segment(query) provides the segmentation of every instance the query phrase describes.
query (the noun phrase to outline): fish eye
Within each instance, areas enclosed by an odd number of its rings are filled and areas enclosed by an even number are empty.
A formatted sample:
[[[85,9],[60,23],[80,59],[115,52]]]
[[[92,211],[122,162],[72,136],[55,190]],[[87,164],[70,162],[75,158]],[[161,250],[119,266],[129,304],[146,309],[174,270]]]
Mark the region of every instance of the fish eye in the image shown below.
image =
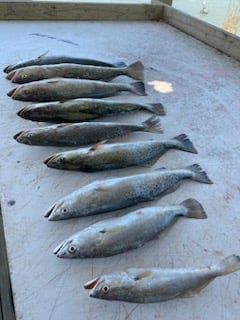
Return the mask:
[[[76,250],[76,246],[72,245],[68,248],[68,251],[73,254],[73,252],[74,254]]]
[[[108,293],[109,289],[109,286],[105,285],[104,285],[102,289],[105,294]]]
[[[61,209],[62,213],[67,213],[68,211],[69,210],[65,207]]]
[[[27,76],[27,74],[23,74],[22,77],[22,78],[26,78]]]

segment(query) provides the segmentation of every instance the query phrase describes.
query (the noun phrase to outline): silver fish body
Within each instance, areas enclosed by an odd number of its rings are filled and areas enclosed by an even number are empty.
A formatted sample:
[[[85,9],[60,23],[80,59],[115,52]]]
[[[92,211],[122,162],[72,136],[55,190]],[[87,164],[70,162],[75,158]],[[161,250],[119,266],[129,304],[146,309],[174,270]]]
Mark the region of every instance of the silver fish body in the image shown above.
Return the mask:
[[[48,56],[45,54],[43,54],[38,57],[33,59],[32,59],[24,61],[21,61],[15,64],[9,65],[3,70],[4,72],[8,73],[14,70],[25,67],[36,65],[47,65],[65,63],[81,64],[86,65],[102,66],[107,67],[116,67],[125,65],[125,63],[121,62],[116,64],[92,59],[74,57],[64,56]]]
[[[209,184],[212,183],[200,166],[196,164],[182,169],[169,170],[165,169],[160,169],[144,174],[140,174],[117,178],[109,179],[102,181],[96,181],[85,186],[71,193],[58,201],[49,209],[45,215],[50,221],[93,215],[125,208],[142,202],[153,200],[162,195],[168,192],[172,192],[178,188],[183,180],[190,179],[200,182]]]
[[[143,110],[160,115],[165,115],[164,108],[161,103],[143,104],[120,101],[112,101],[100,99],[81,98],[79,99],[70,100],[63,102],[54,102],[38,103],[29,105],[25,107],[18,111],[18,115],[23,118],[35,121],[60,122],[76,122],[87,121],[95,119],[102,117],[121,113],[130,112],[138,110]]]
[[[172,139],[163,141],[152,140],[148,141],[140,141],[124,143],[117,143],[111,144],[99,143],[89,148],[82,148],[75,150],[63,152],[51,156],[45,160],[45,164],[49,167],[57,169],[88,171],[93,171],[124,168],[131,166],[148,166],[153,165],[168,149],[177,149],[193,153],[197,153],[197,152],[192,143],[184,133]]]
[[[196,200],[192,199],[187,199],[178,205],[172,206],[160,206],[146,207],[127,214],[123,216],[109,219],[95,223],[77,233],[76,233],[60,244],[53,252],[60,258],[92,258],[112,256],[133,249],[143,246],[147,242],[153,239],[164,230],[175,222],[179,217],[183,216],[189,218],[203,219],[207,218],[206,214],[200,203]]]
[[[87,122],[67,124],[60,124],[35,128],[33,129],[25,130],[18,133],[13,137],[17,142],[30,145],[59,146],[76,146],[94,143],[104,140],[118,137],[138,131],[155,132],[161,133],[162,131],[159,119],[153,116],[148,119],[141,124],[136,125],[125,123],[101,122]]]
[[[146,303],[159,302],[177,298],[185,298],[190,297],[198,293],[212,281],[217,277],[226,275],[239,270],[240,268],[240,256],[232,255],[227,257],[215,265],[198,268],[165,268],[134,268],[121,272],[117,272],[103,275],[88,282],[84,285],[84,289],[91,289],[89,296],[95,298],[110,300],[117,300],[138,303]]]
[[[146,95],[144,86],[143,82],[137,82],[128,84],[120,83],[110,83],[101,81],[87,80],[64,78],[54,78],[50,79],[44,80],[30,82],[30,83],[20,85],[10,90],[7,94],[9,96],[16,100],[27,101],[43,102],[48,101],[65,101],[70,99],[81,98],[101,98],[115,95],[122,91],[128,91],[138,95]]]
[[[124,75],[130,77],[134,79],[143,81],[144,77],[143,72],[143,64],[139,61],[138,61],[128,66],[115,68],[111,67],[90,66],[75,64],[64,64],[41,66],[32,66],[19,69],[12,71],[7,75],[7,79],[11,80],[14,84],[15,83],[21,84],[45,79],[62,77],[65,78],[74,78],[94,80],[98,80],[107,81],[112,79],[118,76]]]

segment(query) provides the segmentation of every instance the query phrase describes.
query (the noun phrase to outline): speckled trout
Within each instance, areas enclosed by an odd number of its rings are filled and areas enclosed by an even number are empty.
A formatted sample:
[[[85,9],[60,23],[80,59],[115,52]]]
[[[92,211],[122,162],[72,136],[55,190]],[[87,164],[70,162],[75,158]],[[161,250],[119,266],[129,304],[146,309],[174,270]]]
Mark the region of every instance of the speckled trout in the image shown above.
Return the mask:
[[[160,141],[156,140],[128,142],[120,143],[106,144],[102,142],[96,144],[89,148],[83,148],[62,152],[51,156],[43,162],[50,168],[70,170],[89,171],[93,171],[124,168],[131,166],[152,166],[168,149],[176,149],[192,153],[198,153],[192,143],[185,134],[182,134],[171,139]]]
[[[15,64],[8,65],[3,71],[7,73],[20,68],[36,65],[47,65],[51,64],[70,63],[88,65],[102,66],[107,67],[116,67],[125,65],[125,63],[121,62],[115,64],[97,60],[85,58],[72,57],[66,56],[47,56],[46,53],[45,53],[36,58],[24,61],[20,61]]]
[[[89,296],[95,298],[110,300],[118,300],[137,303],[146,303],[159,302],[177,298],[185,298],[193,296],[198,293],[217,277],[226,275],[240,270],[240,256],[232,255],[227,257],[215,265],[197,268],[165,268],[132,268],[125,271],[106,274],[96,278],[88,282],[84,285],[84,289],[91,289]]]
[[[48,101],[65,101],[70,99],[81,98],[101,98],[114,95],[122,91],[128,91],[138,95],[146,95],[144,86],[143,82],[137,82],[128,84],[126,83],[110,83],[101,81],[87,80],[64,78],[54,78],[50,79],[44,80],[30,82],[30,83],[20,85],[10,90],[7,94],[9,96],[16,100],[27,101],[43,102]]]
[[[198,164],[193,165],[182,169],[177,169],[169,170],[160,168],[147,173],[128,176],[97,181],[86,185],[64,197],[58,201],[49,209],[45,215],[50,220],[58,220],[77,217],[93,215],[125,208],[142,202],[153,200],[166,193],[176,190],[184,179],[191,179],[203,183],[211,184],[212,182]]]
[[[32,66],[19,69],[12,71],[8,74],[6,78],[14,83],[21,84],[39,80],[59,77],[68,78],[77,78],[82,79],[97,80],[108,81],[118,76],[124,75],[134,79],[143,81],[144,77],[143,72],[143,64],[139,61],[125,67],[118,67],[118,68],[94,66],[87,66],[76,64],[63,64],[43,66]]]
[[[162,133],[162,129],[160,124],[160,120],[154,116],[152,116],[145,121],[138,125],[127,123],[101,122],[87,122],[68,124],[61,124],[39,127],[27,130],[23,130],[15,135],[14,138],[17,142],[29,145],[54,146],[76,146],[89,144],[108,139],[120,137],[137,131],[148,132]]]
[[[77,122],[93,120],[101,117],[106,116],[116,115],[122,113],[131,112],[141,110],[147,111],[159,115],[165,115],[165,111],[163,105],[160,103],[137,103],[125,101],[104,100],[102,99],[81,98],[77,99],[70,100],[63,102],[53,102],[37,103],[28,105],[18,111],[18,115],[23,118],[35,121],[58,122]]]
[[[153,239],[164,230],[171,225],[180,217],[203,219],[207,218],[205,211],[199,202],[193,199],[187,199],[178,205],[172,206],[159,206],[145,207],[120,217],[116,217],[95,223],[77,233],[76,233],[60,244],[53,252],[60,258],[92,258],[112,256],[133,249],[143,246],[147,242]]]

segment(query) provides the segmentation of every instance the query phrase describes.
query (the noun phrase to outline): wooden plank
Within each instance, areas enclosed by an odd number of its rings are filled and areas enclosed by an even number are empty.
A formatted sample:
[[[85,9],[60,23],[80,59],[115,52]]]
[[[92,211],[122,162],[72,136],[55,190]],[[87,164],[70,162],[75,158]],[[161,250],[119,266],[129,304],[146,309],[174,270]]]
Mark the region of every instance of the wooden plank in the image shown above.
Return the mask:
[[[0,1],[0,20],[97,20],[117,20],[115,21],[124,20],[147,20],[158,21],[162,18],[163,9],[163,5],[125,4],[112,4],[104,3],[106,4],[83,3],[68,3],[46,2],[38,2],[14,1],[6,2]]]
[[[12,295],[11,284],[10,276],[9,271],[7,254],[4,234],[4,230],[2,216],[1,205],[0,207],[0,256],[1,254],[0,263],[0,320],[15,320],[15,315]]]
[[[168,6],[164,6],[163,20],[167,23],[203,42],[234,58],[237,60],[240,60],[240,38],[212,25],[182,12],[178,10]]]

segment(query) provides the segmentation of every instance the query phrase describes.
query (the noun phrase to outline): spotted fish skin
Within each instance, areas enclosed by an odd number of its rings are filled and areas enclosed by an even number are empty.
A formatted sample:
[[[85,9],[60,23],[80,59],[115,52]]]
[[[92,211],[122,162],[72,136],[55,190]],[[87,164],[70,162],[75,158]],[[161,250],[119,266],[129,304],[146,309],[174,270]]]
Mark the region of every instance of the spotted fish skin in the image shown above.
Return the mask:
[[[91,59],[74,57],[66,56],[47,56],[46,53],[45,53],[36,58],[27,60],[25,61],[20,61],[15,64],[9,65],[2,70],[6,73],[8,73],[14,70],[25,67],[37,65],[48,65],[52,64],[69,63],[88,65],[102,66],[107,67],[116,67],[123,66],[126,64],[123,62],[115,63],[110,63],[102,61]]]
[[[170,149],[177,149],[188,152],[197,153],[197,152],[192,143],[185,134],[182,134],[172,139],[160,141],[156,140],[131,142],[127,143],[117,143],[111,144],[99,143],[89,148],[82,148],[75,150],[59,153],[51,156],[43,162],[50,168],[70,170],[88,171],[92,172],[93,171],[124,168],[131,166],[151,166],[166,152]]]
[[[203,219],[207,218],[205,211],[199,202],[194,199],[187,199],[178,205],[172,206],[159,206],[145,207],[127,214],[123,216],[109,219],[95,223],[84,229],[76,233],[63,242],[54,250],[54,254],[60,258],[94,258],[112,256],[142,246],[147,242],[153,239],[169,226],[176,222],[178,218],[182,217],[199,219]]]
[[[132,102],[97,99],[85,98],[80,98],[61,102],[50,102],[30,104],[19,110],[17,114],[22,118],[31,120],[35,121],[58,122],[77,122],[88,121],[99,118],[105,116],[109,116],[117,114],[131,112],[139,110],[144,110],[153,113],[157,115],[165,115],[165,111],[163,105],[160,103],[141,103],[141,104]]]
[[[103,140],[117,138],[135,132],[149,132],[162,133],[162,129],[160,124],[160,120],[154,116],[153,116],[138,125],[127,123],[101,122],[87,122],[68,124],[61,124],[39,127],[21,131],[14,135],[14,138],[17,142],[29,145],[54,146],[78,146],[95,143]]]
[[[98,277],[88,282],[84,286],[84,288],[90,290],[89,296],[95,298],[107,300],[117,300],[136,303],[148,303],[159,302],[177,298],[185,298],[190,297],[198,293],[217,277],[226,275],[240,270],[240,257],[236,255],[231,255],[214,265],[200,268],[174,268],[170,269],[156,268],[133,268],[125,271],[106,274]]]
[[[169,170],[165,169],[157,170],[144,174],[140,174],[118,178],[109,179],[102,181],[96,181],[85,186],[64,197],[58,201],[49,209],[45,215],[50,221],[93,215],[125,208],[142,202],[153,200],[162,195],[176,190],[185,179],[191,179],[203,183],[211,184],[212,182],[198,164],[193,165],[182,169],[177,169]]]
[[[132,83],[113,83],[100,81],[64,78],[51,78],[51,79],[35,81],[28,83],[20,85],[10,90],[7,94],[9,96],[14,100],[27,101],[39,102],[54,101],[65,101],[70,99],[81,98],[102,98],[115,95],[123,91],[127,91],[142,96],[146,95],[144,83],[140,81]]]

